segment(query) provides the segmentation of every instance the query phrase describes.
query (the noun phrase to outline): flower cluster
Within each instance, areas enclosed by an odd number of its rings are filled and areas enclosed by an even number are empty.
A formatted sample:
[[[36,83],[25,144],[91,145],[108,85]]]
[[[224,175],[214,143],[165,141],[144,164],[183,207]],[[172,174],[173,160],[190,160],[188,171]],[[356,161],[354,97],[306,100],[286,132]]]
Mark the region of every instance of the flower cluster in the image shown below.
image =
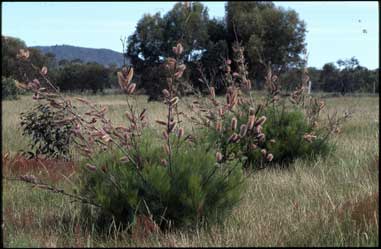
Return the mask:
[[[236,72],[232,70],[232,61],[228,57],[222,66],[225,72],[225,81],[228,87],[225,96],[225,102],[222,102],[216,98],[214,85],[213,82],[207,83],[209,90],[208,103],[201,101],[194,101],[190,107],[194,115],[190,118],[193,124],[209,129],[213,129],[216,134],[219,134],[215,142],[215,146],[217,146],[216,160],[220,163],[227,161],[238,159],[242,160],[248,156],[246,155],[254,150],[261,151],[264,158],[271,161],[274,156],[260,146],[266,141],[266,136],[263,131],[263,126],[266,121],[266,116],[258,116],[259,112],[263,106],[262,104],[255,105],[254,100],[250,95],[251,81],[248,77],[247,65],[243,54],[244,50],[239,43],[235,43],[233,49]],[[237,144],[244,144],[244,149],[237,151]]]

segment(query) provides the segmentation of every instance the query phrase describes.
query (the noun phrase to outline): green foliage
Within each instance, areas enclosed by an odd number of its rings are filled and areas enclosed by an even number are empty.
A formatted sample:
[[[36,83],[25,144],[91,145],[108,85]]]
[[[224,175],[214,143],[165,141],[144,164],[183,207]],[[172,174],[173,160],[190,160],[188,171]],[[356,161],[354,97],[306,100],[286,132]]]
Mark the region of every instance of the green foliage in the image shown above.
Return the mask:
[[[2,100],[9,99],[7,100],[11,100],[18,99],[18,95],[19,91],[16,86],[15,84],[15,80],[10,77],[8,78],[2,76]]]
[[[26,46],[25,42],[17,38],[2,36],[2,69],[2,76],[8,77],[13,76],[15,79],[15,76],[20,76],[19,70],[18,67],[20,63],[19,62],[16,58],[16,56],[20,49],[26,48]]]
[[[247,149],[253,141],[251,137],[240,138],[239,142],[233,145],[225,143],[232,132],[226,131],[219,133],[212,129],[205,133],[209,145],[212,146],[217,143],[221,147],[221,151],[226,151],[228,146],[233,153],[240,155],[243,163],[243,167],[248,168],[259,169],[268,166],[289,166],[295,159],[300,158],[314,159],[317,155],[326,156],[333,149],[333,145],[329,143],[328,137],[323,136],[323,130],[316,130],[317,138],[311,142],[305,140],[303,136],[313,130],[304,113],[295,107],[288,107],[275,105],[263,108],[257,114],[257,118],[264,116],[267,118],[262,131],[266,135],[264,141],[260,141],[257,147],[252,149]],[[232,116],[237,117],[237,127],[247,123],[247,116],[229,114],[225,121],[224,126],[229,126]],[[261,153],[262,148],[273,155],[273,159],[269,161]],[[248,113],[249,109],[249,105],[243,105],[241,110],[236,112]]]
[[[36,66],[40,68],[47,66],[49,73],[49,78],[59,86],[62,91],[78,91],[90,90],[95,93],[99,91],[102,92],[105,88],[118,85],[117,84],[116,76],[111,73],[115,73],[115,66],[109,69],[100,64],[94,63],[83,63],[79,60],[68,61],[59,63],[55,62],[55,55],[49,52],[44,54],[37,48],[28,48],[30,55],[30,61]],[[39,72],[35,70],[31,67],[27,66],[25,62],[18,60],[16,56],[20,49],[26,49],[27,47],[24,41],[17,38],[2,36],[2,75],[6,77],[11,77],[21,82],[26,83],[36,78],[39,78]],[[101,51],[93,51],[92,56],[98,58],[100,55],[109,53],[107,51],[99,50]],[[80,57],[84,56],[85,52],[81,51]],[[104,59],[111,60],[108,55]],[[8,90],[3,87],[3,93]],[[56,64],[59,64],[58,69]]]
[[[309,124],[304,113],[300,110],[296,108],[287,108],[280,106],[275,106],[266,108],[261,115],[265,115],[267,119],[266,123],[263,128],[263,131],[266,135],[266,139],[264,143],[264,148],[271,152],[275,156],[271,162],[265,162],[265,161],[258,151],[248,155],[252,166],[260,165],[264,163],[279,164],[283,166],[287,166],[298,158],[305,158],[314,159],[317,155],[326,156],[333,148],[332,146],[319,129],[316,133],[317,138],[311,142],[305,140],[303,135],[312,132],[313,128]],[[270,141],[274,138],[275,142]]]
[[[226,85],[224,81],[224,72],[221,66],[226,58],[228,58],[229,54],[228,42],[226,41],[227,33],[226,26],[223,20],[212,19],[208,23],[208,28],[209,40],[205,50],[200,60],[206,79],[213,84],[216,89],[216,92],[219,93],[224,92],[226,88]],[[192,78],[193,85],[197,85],[199,82],[200,75],[194,73],[194,78]],[[199,86],[199,88],[203,88]]]
[[[272,3],[242,2],[229,2],[226,7],[226,16],[223,20],[209,19],[208,11],[201,3],[193,2],[188,4],[178,3],[168,12],[162,16],[158,12],[154,15],[144,15],[138,23],[134,34],[129,37],[129,42],[127,53],[138,74],[144,75],[149,72],[151,68],[164,61],[167,57],[172,56],[172,47],[181,42],[184,48],[184,61],[188,68],[196,68],[194,64],[201,65],[205,72],[205,78],[215,85],[217,92],[223,92],[226,87],[223,83],[221,71],[221,59],[225,59],[233,52],[229,49],[237,37],[246,48],[246,55],[250,58],[248,62],[251,76],[255,75],[263,80],[263,63],[271,61],[273,65],[279,67],[300,65],[302,61],[299,56],[305,46],[304,40],[305,34],[305,24],[299,18],[295,11],[276,8]],[[199,84],[200,74],[195,70],[189,70],[185,81],[202,90],[203,86]],[[142,85],[153,84],[142,78]],[[159,76],[156,76],[156,81],[159,81]],[[157,98],[150,93],[151,98]],[[160,92],[154,92],[157,96]]]
[[[283,74],[280,75],[280,80],[282,83],[282,89],[284,90],[291,91],[297,87],[300,81],[302,73],[302,69],[297,68],[293,69],[295,68],[289,70]],[[315,80],[314,83],[316,83]]]
[[[337,90],[338,89],[336,86],[339,81],[338,70],[334,63],[326,63],[323,67],[320,75],[320,79],[319,79],[322,83],[322,87],[324,91],[332,92]]]
[[[16,56],[20,49],[26,49],[26,43],[20,39],[6,36],[2,36],[2,75],[6,77],[11,77],[22,82],[26,82],[32,78],[37,78],[38,74],[31,68],[26,66],[22,61],[18,60]],[[30,59],[33,64],[39,67],[50,66],[55,58],[50,55],[45,55],[41,53],[38,49],[32,48],[28,48],[30,55]],[[29,79],[24,76],[28,75]]]
[[[148,140],[141,147],[141,157],[144,162],[144,166],[139,175],[130,163],[120,163],[119,158],[123,155],[116,151],[108,151],[96,156],[91,160],[83,163],[80,187],[79,191],[81,195],[104,207],[98,211],[83,205],[83,216],[97,221],[98,227],[108,227],[113,218],[120,224],[133,224],[138,215],[152,215],[152,219],[163,228],[195,225],[202,221],[208,222],[221,221],[239,201],[243,180],[241,167],[237,167],[233,164],[217,166],[214,154],[205,151],[204,146],[187,146],[179,147],[177,153],[173,154],[171,167],[161,165],[162,148],[153,148]],[[95,172],[91,172],[84,166],[87,162],[99,166]]]
[[[351,59],[339,60],[336,62],[337,66],[333,63],[326,63],[320,72],[319,83],[321,90],[328,92],[339,92],[344,95],[351,92],[378,92],[379,85],[378,70],[380,69],[373,70],[369,70],[366,68],[361,66],[356,58],[352,57]]]
[[[147,14],[142,17],[137,24],[135,32],[129,37],[128,42],[127,54],[131,59],[137,74],[141,75],[141,84],[146,90],[151,99],[157,99],[161,92],[163,83],[161,70],[159,65],[165,61],[168,57],[173,57],[173,53],[172,49],[180,41],[184,49],[183,54],[183,59],[188,68],[195,67],[194,63],[200,60],[207,49],[216,47],[215,43],[219,41],[210,41],[208,31],[213,32],[213,39],[220,39],[217,34],[220,30],[220,23],[213,26],[209,21],[207,8],[200,3],[196,2],[192,2],[188,7],[183,3],[178,3],[168,12],[162,16],[158,13],[151,15]],[[193,70],[188,70],[184,75],[184,82],[198,83],[198,77]],[[224,36],[224,33],[219,34]],[[210,65],[204,65],[209,67]]]
[[[313,67],[308,67],[309,76],[312,83],[312,91],[333,92],[341,93],[344,95],[348,93],[359,92],[366,92],[377,93],[379,88],[378,69],[370,70],[365,67],[361,66],[355,58],[352,58],[348,60],[340,60],[336,63],[326,63],[321,70]],[[290,91],[296,87],[302,74],[302,70],[299,68],[291,68],[282,74],[281,73],[280,78],[282,90]]]
[[[110,70],[99,64],[95,63],[89,63],[85,64],[72,62],[63,65],[58,69],[56,82],[61,91],[79,91],[90,90],[94,93],[98,92],[98,91],[102,92],[107,87],[109,87],[110,79]]]
[[[179,3],[175,4],[171,11],[164,15],[163,19],[165,23],[166,31],[165,38],[167,39],[166,48],[167,53],[172,51],[172,47],[180,41],[184,48],[184,56],[188,62],[194,59],[192,52],[202,50],[205,46],[208,40],[208,26],[207,26],[209,18],[207,9],[201,2],[191,2],[188,6],[183,3]]]
[[[135,65],[141,63],[146,66],[162,62],[164,58],[172,55],[172,49],[180,40],[184,48],[185,57],[187,61],[192,60],[192,52],[203,49],[208,41],[208,26],[207,28],[208,14],[207,9],[200,3],[192,3],[191,7],[187,7],[182,3],[177,3],[172,9],[162,17],[159,12],[154,15],[145,14],[139,21],[134,34],[129,37],[129,43],[127,53],[131,58],[131,62]]]
[[[21,123],[20,123],[23,131],[22,135],[30,136],[31,140],[30,147],[31,151],[28,152],[32,157],[36,155],[41,154],[54,158],[60,158],[58,157],[68,158],[69,154],[69,149],[71,138],[71,125],[68,124],[62,125],[57,122],[65,118],[65,114],[61,111],[54,111],[48,104],[39,104],[38,106],[27,112],[20,114]]]
[[[228,38],[230,45],[236,40],[236,36],[245,48],[251,75],[255,75],[262,80],[265,74],[263,63],[267,64],[270,60],[273,66],[280,68],[287,66],[299,65],[303,62],[299,56],[305,47],[305,37],[306,29],[304,21],[300,20],[299,15],[293,10],[286,10],[276,6],[271,2],[254,1],[250,2],[232,2],[227,2],[226,11],[226,18],[229,37]]]
[[[147,68],[144,70],[144,74],[141,75],[141,86],[146,90],[146,94],[149,96],[149,100],[158,100],[162,97],[161,94],[160,94],[167,84],[166,79],[166,75],[167,77],[166,71],[164,67],[164,65],[155,65],[157,66],[152,66]]]

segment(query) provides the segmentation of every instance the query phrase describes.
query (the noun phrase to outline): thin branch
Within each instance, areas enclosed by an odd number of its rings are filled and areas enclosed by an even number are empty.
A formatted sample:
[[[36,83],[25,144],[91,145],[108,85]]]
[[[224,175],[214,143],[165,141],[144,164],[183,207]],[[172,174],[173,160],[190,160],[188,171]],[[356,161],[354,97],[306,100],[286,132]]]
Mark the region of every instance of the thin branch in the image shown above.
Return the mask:
[[[80,196],[74,195],[66,192],[62,189],[60,189],[42,182],[40,181],[33,181],[25,180],[20,178],[4,177],[3,178],[4,180],[13,181],[17,181],[27,183],[33,185],[33,187],[36,187],[50,191],[54,193],[57,193],[67,196],[83,203],[92,205],[103,209],[103,207],[87,199]]]

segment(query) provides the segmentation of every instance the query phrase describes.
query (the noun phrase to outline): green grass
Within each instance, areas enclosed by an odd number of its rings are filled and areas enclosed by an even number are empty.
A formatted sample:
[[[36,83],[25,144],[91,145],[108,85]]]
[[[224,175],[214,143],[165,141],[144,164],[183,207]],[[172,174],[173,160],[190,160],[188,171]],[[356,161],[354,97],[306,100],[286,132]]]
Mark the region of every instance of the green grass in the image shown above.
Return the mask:
[[[100,235],[90,229],[86,231],[78,224],[79,208],[66,197],[36,189],[31,189],[27,184],[3,180],[3,191],[4,247],[63,247],[76,246],[83,247],[90,246],[103,247],[134,246],[378,246],[378,224],[371,223],[360,226],[348,216],[338,214],[346,202],[358,202],[369,195],[378,191],[378,171],[370,166],[373,159],[379,156],[379,97],[337,97],[324,99],[331,114],[336,109],[339,113],[348,109],[354,112],[353,116],[344,126],[340,135],[334,139],[337,146],[335,154],[325,159],[319,158],[315,161],[296,160],[288,170],[265,169],[249,176],[247,191],[243,194],[244,199],[229,218],[221,225],[215,225],[206,229],[180,230],[154,235],[142,241],[132,240],[129,234],[121,231]],[[27,149],[28,140],[22,136],[19,127],[19,113],[30,108],[32,101],[30,96],[23,96],[17,101],[2,101],[2,137],[3,153],[9,151],[13,154],[22,149]],[[123,124],[127,119],[123,114],[127,109],[124,95],[105,95],[103,96],[86,96],[90,100],[109,106],[109,117],[117,124]],[[164,104],[156,102],[147,102],[146,97],[138,96],[135,103],[139,109],[148,108],[148,119],[162,118],[165,114]],[[69,184],[61,181],[60,186],[70,188]]]

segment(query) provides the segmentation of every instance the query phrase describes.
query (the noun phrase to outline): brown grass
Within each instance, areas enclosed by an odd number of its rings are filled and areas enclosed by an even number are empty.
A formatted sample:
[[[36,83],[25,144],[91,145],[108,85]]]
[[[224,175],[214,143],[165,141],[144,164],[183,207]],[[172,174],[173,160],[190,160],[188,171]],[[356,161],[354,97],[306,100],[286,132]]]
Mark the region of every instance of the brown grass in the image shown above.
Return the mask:
[[[18,176],[28,174],[33,174],[38,177],[42,180],[48,180],[51,182],[56,182],[71,176],[75,173],[76,169],[75,164],[71,161],[66,161],[55,159],[39,159],[41,158],[33,159],[28,159],[18,153],[13,157],[9,159],[7,155],[3,156],[2,161],[3,175],[8,176]]]
[[[361,230],[365,230],[366,226],[371,225],[377,225],[379,214],[379,192],[375,192],[365,196],[361,199],[356,201],[357,200],[349,200],[343,203],[341,207],[338,210],[338,216],[340,220],[344,219],[345,215],[348,214],[351,220],[355,223],[357,228]]]
[[[377,175],[379,174],[379,157],[380,156],[376,155],[370,164],[370,169],[371,173],[375,173],[373,174]]]
[[[33,226],[34,220],[36,215],[33,209],[26,209],[24,210],[16,216],[12,208],[8,207],[5,207],[3,211],[3,216],[5,221],[10,223],[16,226],[23,227],[30,227],[32,224]]]
[[[150,236],[155,235],[153,234],[158,234],[160,230],[158,226],[152,219],[147,216],[141,215],[137,216],[137,221],[135,225],[132,230],[132,234],[131,236],[132,240],[139,243],[145,240]]]

